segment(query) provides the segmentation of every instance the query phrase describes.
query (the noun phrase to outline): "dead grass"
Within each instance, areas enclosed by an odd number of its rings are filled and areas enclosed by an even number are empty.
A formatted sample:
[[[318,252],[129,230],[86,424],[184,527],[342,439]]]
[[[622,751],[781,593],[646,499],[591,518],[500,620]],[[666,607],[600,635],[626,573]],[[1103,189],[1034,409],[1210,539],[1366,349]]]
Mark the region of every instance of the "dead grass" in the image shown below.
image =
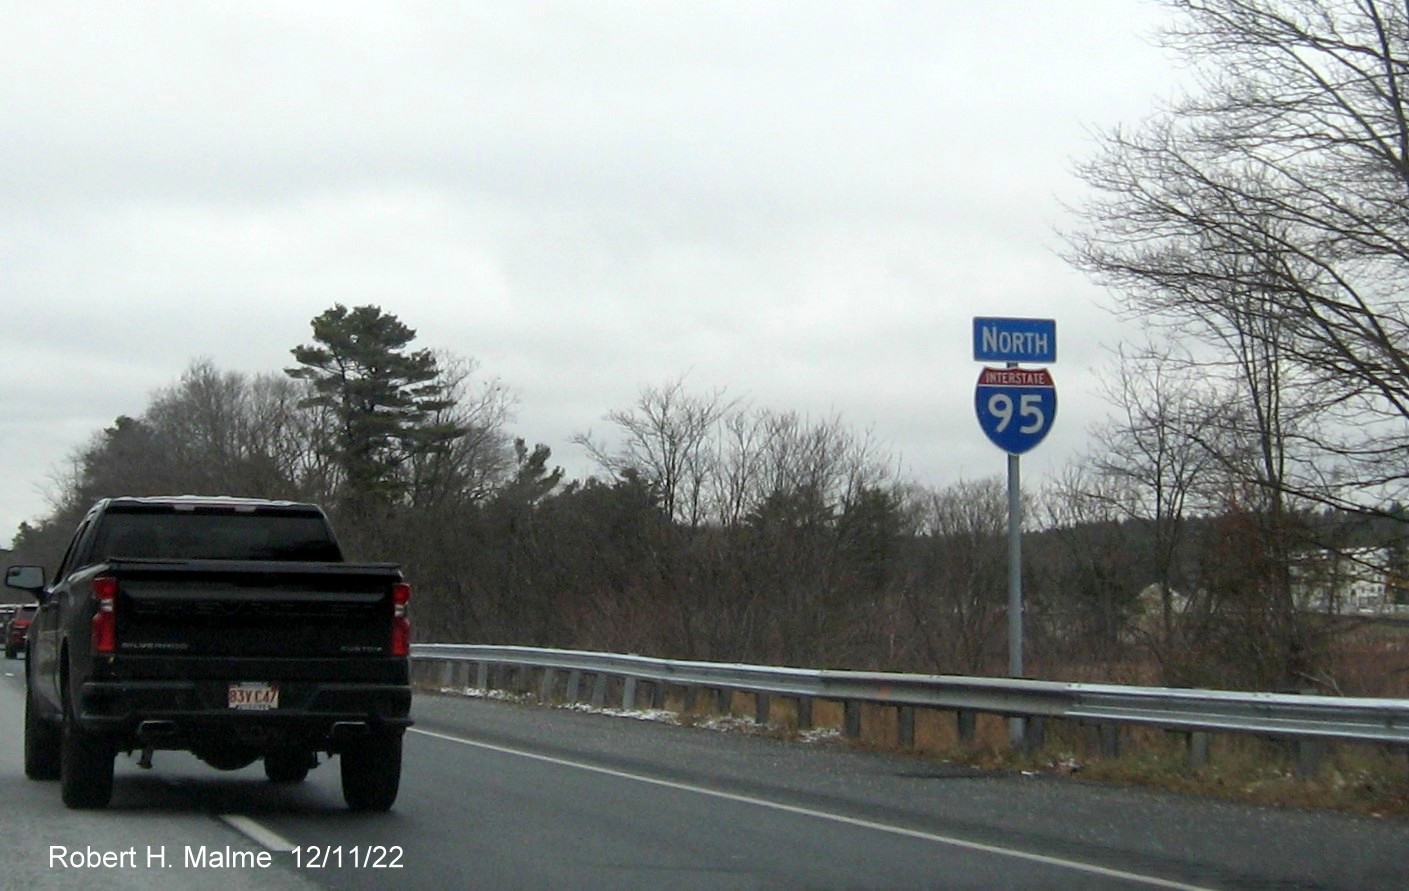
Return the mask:
[[[1209,764],[1196,769],[1189,765],[1186,737],[1149,728],[1124,728],[1120,757],[1102,757],[1097,728],[1065,722],[1047,722],[1045,747],[1032,754],[1017,752],[1009,748],[1007,720],[995,714],[977,714],[972,741],[961,740],[956,714],[933,710],[916,710],[913,756],[995,770],[1029,771],[1066,776],[1079,780],[1123,784],[1279,806],[1335,810],[1384,817],[1409,817],[1409,756],[1382,747],[1347,744],[1328,746],[1319,774],[1308,779],[1295,776],[1295,749],[1286,742],[1222,735],[1211,737]],[[753,725],[755,695],[737,692],[730,698],[730,729],[750,728],[777,738],[802,739],[795,699],[771,697],[767,726]],[[871,751],[901,752],[898,711],[893,707],[867,703],[862,706],[862,735],[846,744]],[[812,706],[813,727],[834,730],[829,738],[839,739],[844,722],[843,703],[818,700]],[[705,725],[714,717],[711,699],[702,696],[682,723]],[[683,696],[667,697],[667,708],[683,711]]]
[[[1297,777],[1295,749],[1287,742],[1226,735],[1212,737],[1208,763],[1200,768],[1190,767],[1185,736],[1146,728],[1126,731],[1120,757],[1102,757],[1095,727],[1047,724],[1047,745],[1033,754],[1018,752],[1006,746],[1006,727],[1000,719],[988,723],[991,731],[967,745],[959,742],[956,735],[942,744],[920,748],[917,730],[917,753],[921,756],[993,770],[1029,771],[1071,777],[1077,780],[1131,785],[1278,806],[1350,812],[1377,817],[1409,817],[1409,757],[1386,747],[1346,744],[1329,746],[1314,777]],[[865,735],[857,744],[874,749],[882,740]]]

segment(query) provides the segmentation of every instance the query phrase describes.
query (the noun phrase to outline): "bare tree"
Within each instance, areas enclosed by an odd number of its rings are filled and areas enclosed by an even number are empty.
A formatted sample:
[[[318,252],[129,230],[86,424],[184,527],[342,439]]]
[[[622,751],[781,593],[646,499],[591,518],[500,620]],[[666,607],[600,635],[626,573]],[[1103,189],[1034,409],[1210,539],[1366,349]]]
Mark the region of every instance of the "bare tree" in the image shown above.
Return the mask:
[[[1165,45],[1195,63],[1197,89],[1134,129],[1105,133],[1098,155],[1078,170],[1098,194],[1080,209],[1085,228],[1071,237],[1071,261],[1117,291],[1127,312],[1151,318],[1173,338],[1196,342],[1200,369],[1221,394],[1226,407],[1193,435],[1216,461],[1227,531],[1206,555],[1204,583],[1227,616],[1238,614],[1265,645],[1255,656],[1266,681],[1297,684],[1320,658],[1318,636],[1293,601],[1292,565],[1306,542],[1299,516],[1316,503],[1384,515],[1409,489],[1409,291],[1409,115],[1404,98],[1409,69],[1409,6],[1366,0],[1330,4],[1316,0],[1165,0],[1177,19],[1164,33]]]
[[[1099,193],[1081,209],[1086,227],[1071,238],[1073,262],[1120,292],[1126,309],[1163,318],[1225,350],[1249,388],[1249,421],[1265,439],[1259,451],[1258,483],[1306,500],[1375,511],[1409,489],[1409,373],[1406,283],[1409,279],[1409,120],[1403,94],[1409,72],[1409,8],[1372,0],[1329,4],[1315,0],[1166,0],[1179,19],[1164,34],[1166,45],[1199,65],[1199,92],[1167,107],[1135,131],[1114,130],[1104,135],[1100,153],[1078,171]]]
[[[158,391],[141,417],[165,443],[163,458],[178,477],[183,491],[287,498],[300,494],[296,458],[299,447],[291,441],[291,432],[297,428],[297,389],[277,375],[249,376],[239,372],[221,372],[207,359],[193,361],[176,384]]]
[[[900,506],[889,461],[870,435],[851,432],[836,417],[817,422],[796,414],[744,408],[718,391],[694,394],[678,379],[663,386],[644,388],[634,408],[608,414],[619,435],[615,446],[596,442],[585,434],[576,438],[624,492],[646,492],[660,513],[647,516],[639,534],[651,561],[634,586],[621,592],[634,600],[642,589],[655,591],[661,617],[672,626],[670,649],[695,657],[771,659],[796,664],[818,659],[854,662],[868,657],[861,641],[875,630],[867,617],[877,609],[893,562]]]
[[[1065,665],[1099,663],[1110,665],[1121,661],[1131,626],[1139,623],[1139,593],[1146,580],[1145,541],[1131,521],[1125,505],[1137,499],[1131,481],[1098,471],[1082,458],[1068,464],[1059,476],[1047,482],[1034,506],[1033,517],[1042,532],[1024,544],[1025,563],[1041,580],[1041,585],[1026,593],[1027,639],[1037,657]]]
[[[439,385],[445,402],[429,414],[428,420],[433,426],[460,431],[459,435],[448,441],[440,448],[412,454],[404,469],[412,503],[422,508],[450,500],[481,500],[511,479],[515,465],[515,451],[506,427],[513,415],[517,397],[498,379],[476,380],[478,365],[474,360],[438,353]]]
[[[667,515],[694,528],[704,520],[706,484],[710,469],[709,443],[717,425],[737,404],[725,398],[722,389],[699,395],[686,391],[683,375],[660,386],[644,386],[633,410],[612,410],[606,417],[619,432],[620,442],[615,445],[593,442],[590,432],[575,436],[573,442],[584,447],[597,464],[618,478],[629,469],[656,488]]]
[[[1178,566],[1190,510],[1207,509],[1209,470],[1219,457],[1205,431],[1220,425],[1227,410],[1224,396],[1208,378],[1202,363],[1176,347],[1152,341],[1137,351],[1119,350],[1116,377],[1104,382],[1104,394],[1115,414],[1091,432],[1093,441],[1101,444],[1080,460],[1094,471],[1087,481],[1095,484],[1077,497],[1103,500],[1121,520],[1147,527],[1154,579],[1159,599],[1158,638],[1149,642],[1159,652],[1174,644],[1175,586],[1189,583]]]
[[[881,603],[890,579],[892,551],[900,535],[902,506],[890,459],[869,434],[851,431],[836,417],[813,422],[796,413],[757,412],[760,435],[752,492],[745,517],[747,550],[739,557],[750,569],[748,581],[771,612],[769,655],[790,664],[843,659],[853,664],[867,657],[874,628],[872,620]]]
[[[711,484],[708,491],[709,513],[713,520],[726,528],[734,529],[742,525],[748,512],[757,505],[766,455],[765,443],[769,433],[765,414],[734,410],[722,419],[712,457]]]
[[[1003,482],[996,477],[980,481],[962,482],[937,490],[923,490],[913,493],[920,523],[914,554],[907,561],[902,593],[928,668],[942,672],[980,674],[997,669],[1005,652],[1004,619],[1007,602],[1007,494]]]

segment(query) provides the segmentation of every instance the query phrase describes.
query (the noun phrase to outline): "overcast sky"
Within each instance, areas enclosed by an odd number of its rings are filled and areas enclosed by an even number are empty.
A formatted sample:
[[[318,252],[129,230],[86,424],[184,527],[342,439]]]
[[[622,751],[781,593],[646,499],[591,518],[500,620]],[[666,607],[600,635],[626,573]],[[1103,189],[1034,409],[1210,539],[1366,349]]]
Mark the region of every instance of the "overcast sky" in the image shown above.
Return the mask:
[[[121,414],[136,415],[198,357],[224,370],[278,372],[310,337],[309,319],[336,303],[378,305],[420,332],[416,344],[475,359],[520,398],[511,433],[547,445],[573,478],[592,470],[571,435],[608,433],[605,413],[632,405],[642,387],[685,377],[686,385],[871,431],[918,483],[937,486],[1004,473],[1004,455],[984,438],[974,416],[973,316],[1033,316],[1057,320],[1059,417],[1051,436],[1024,459],[1024,483],[1038,487],[1086,445],[1088,426],[1106,412],[1094,383],[1110,347],[1127,335],[1105,309],[1111,300],[1058,258],[1064,208],[1083,194],[1071,166],[1093,150],[1092,130],[1140,120],[1177,82],[1172,61],[1148,40],[1163,11],[1142,0],[927,0],[923,2],[344,2],[0,3],[0,297],[5,332],[0,357],[0,540],[48,511],[44,493],[69,454]]]

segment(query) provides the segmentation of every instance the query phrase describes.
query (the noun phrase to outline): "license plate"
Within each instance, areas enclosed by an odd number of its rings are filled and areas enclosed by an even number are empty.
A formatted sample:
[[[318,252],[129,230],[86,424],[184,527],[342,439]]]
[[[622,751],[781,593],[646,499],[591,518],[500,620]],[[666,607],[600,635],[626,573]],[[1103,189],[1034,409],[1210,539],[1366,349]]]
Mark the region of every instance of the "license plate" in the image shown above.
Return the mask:
[[[247,710],[269,710],[278,708],[279,691],[278,685],[265,682],[230,683],[228,690],[228,705],[230,709]]]

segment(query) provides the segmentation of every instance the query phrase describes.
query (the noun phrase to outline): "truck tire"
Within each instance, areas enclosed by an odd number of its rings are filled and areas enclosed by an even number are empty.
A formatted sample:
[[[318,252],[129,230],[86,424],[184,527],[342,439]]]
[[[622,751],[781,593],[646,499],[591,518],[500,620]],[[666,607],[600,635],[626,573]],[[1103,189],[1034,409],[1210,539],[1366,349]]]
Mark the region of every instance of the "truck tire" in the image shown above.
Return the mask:
[[[399,790],[402,756],[402,737],[400,733],[392,735],[374,735],[354,744],[340,753],[341,784],[346,805],[353,811],[388,811],[395,802]]]
[[[312,765],[312,753],[295,750],[285,750],[281,749],[266,754],[264,758],[264,770],[267,777],[271,782],[292,784],[302,782],[307,776]]]
[[[17,658],[17,648],[6,643],[5,650],[5,658],[12,660]]]
[[[60,732],[57,726],[42,719],[32,701],[31,696],[27,691],[25,701],[24,726],[24,766],[26,777],[35,780],[55,780],[60,778]]]
[[[77,726],[70,709],[66,708],[61,734],[60,749],[60,775],[62,798],[65,805],[72,809],[104,809],[110,801],[113,787],[115,751],[110,741],[103,737],[88,733]]]

